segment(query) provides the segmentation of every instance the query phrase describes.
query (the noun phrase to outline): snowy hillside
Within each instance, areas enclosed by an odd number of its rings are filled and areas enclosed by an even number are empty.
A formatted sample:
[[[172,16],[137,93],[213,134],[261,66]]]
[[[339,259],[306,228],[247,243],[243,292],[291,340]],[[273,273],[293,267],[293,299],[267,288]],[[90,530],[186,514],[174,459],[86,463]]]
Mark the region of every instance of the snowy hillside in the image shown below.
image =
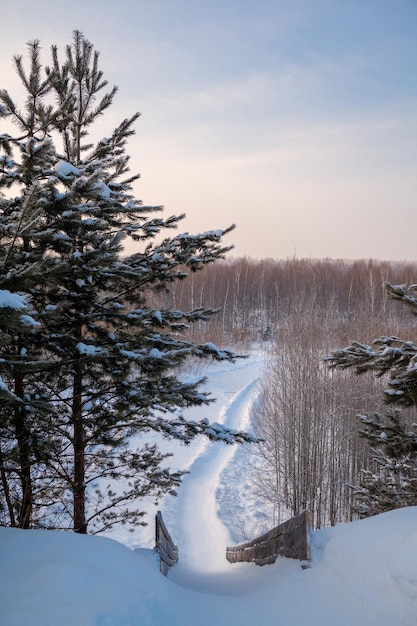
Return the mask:
[[[251,564],[229,564],[225,558],[225,545],[239,541],[241,529],[253,529],[266,513],[251,494],[246,449],[200,441],[187,448],[175,443],[175,465],[191,468],[176,498],[167,497],[157,506],[146,502],[151,524],[131,535],[120,530],[114,531],[108,538],[83,536],[64,532],[28,531],[0,528],[0,624],[7,626],[192,626],[298,625],[306,623],[316,626],[417,626],[417,507],[402,509],[369,519],[311,533],[312,561],[309,568],[303,569],[298,561],[279,559],[275,564],[261,568]],[[255,398],[264,360],[262,354],[254,354],[249,358],[234,365],[221,363],[209,367],[207,388],[212,389],[217,401],[202,415],[233,428],[249,428],[250,407]],[[180,549],[180,561],[165,578],[160,574],[156,555],[153,551],[153,513],[161,507],[168,527]]]
[[[195,574],[180,563],[172,569],[168,580],[159,573],[156,555],[150,550],[133,551],[117,542],[100,537],[78,536],[70,533],[0,529],[1,570],[0,603],[0,622],[6,626],[208,626],[297,625],[307,623],[313,626],[415,626],[417,613],[417,508],[409,508],[312,534],[313,558],[311,568],[303,570],[297,561],[281,559],[272,565],[261,568],[251,564],[225,565],[223,571]]]

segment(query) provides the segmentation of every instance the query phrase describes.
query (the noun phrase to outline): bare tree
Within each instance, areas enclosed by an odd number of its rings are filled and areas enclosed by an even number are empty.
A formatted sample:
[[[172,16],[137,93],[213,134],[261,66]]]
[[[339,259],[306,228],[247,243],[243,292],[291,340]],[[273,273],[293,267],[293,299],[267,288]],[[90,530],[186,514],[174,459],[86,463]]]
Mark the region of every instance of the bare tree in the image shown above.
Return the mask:
[[[274,522],[278,523],[284,516],[295,515],[306,508],[313,513],[315,526],[319,527],[350,519],[352,515],[352,495],[348,485],[356,480],[360,469],[371,462],[369,451],[358,435],[354,414],[378,401],[378,384],[372,379],[361,379],[359,386],[350,373],[341,378],[336,376],[322,363],[322,356],[336,340],[339,329],[338,315],[332,298],[325,307],[317,299],[309,302],[299,294],[293,305],[293,311],[281,321],[274,350],[264,377],[260,402],[256,412],[256,432],[264,440],[254,453],[261,457],[255,477],[260,493],[273,504]]]

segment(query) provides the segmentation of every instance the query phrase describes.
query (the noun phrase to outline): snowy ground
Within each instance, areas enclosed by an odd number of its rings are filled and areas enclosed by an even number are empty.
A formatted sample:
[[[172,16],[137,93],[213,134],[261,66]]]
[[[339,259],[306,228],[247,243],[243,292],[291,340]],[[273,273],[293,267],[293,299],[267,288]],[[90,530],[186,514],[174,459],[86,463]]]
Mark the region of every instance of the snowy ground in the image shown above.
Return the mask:
[[[254,528],[266,513],[251,495],[246,449],[199,441],[188,448],[176,447],[176,463],[191,470],[175,498],[165,498],[159,507],[180,550],[180,560],[165,579],[159,572],[157,558],[153,551],[153,524],[132,536],[119,530],[109,535],[114,539],[74,535],[70,533],[0,529],[0,624],[7,626],[232,626],[266,625],[295,626],[307,623],[314,626],[417,626],[417,507],[399,510],[369,519],[311,533],[312,561],[309,569],[303,569],[298,561],[279,559],[275,564],[261,568],[251,564],[229,564],[225,558],[225,545],[239,541],[242,529]],[[203,415],[232,427],[247,429],[251,405],[256,397],[258,380],[262,373],[263,356],[255,352],[250,358],[235,365],[217,364],[209,369],[209,385],[218,399]],[[151,517],[157,508],[148,502],[147,507]]]

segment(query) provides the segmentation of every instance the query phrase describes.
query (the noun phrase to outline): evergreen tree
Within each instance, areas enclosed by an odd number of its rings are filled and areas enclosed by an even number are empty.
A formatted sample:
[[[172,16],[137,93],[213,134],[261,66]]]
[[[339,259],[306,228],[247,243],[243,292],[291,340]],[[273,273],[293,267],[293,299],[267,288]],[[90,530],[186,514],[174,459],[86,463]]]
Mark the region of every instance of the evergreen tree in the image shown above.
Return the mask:
[[[364,428],[359,432],[368,441],[373,451],[376,466],[375,471],[367,470],[363,472],[363,478],[361,484],[353,487],[357,502],[357,511],[363,517],[406,506],[417,506],[417,423],[406,426],[400,412],[387,411],[384,415],[376,414],[371,419],[367,416],[360,416]]]
[[[35,516],[33,497],[27,525],[69,526],[68,517],[76,532],[87,532],[88,524],[97,532],[118,522],[138,524],[142,514],[134,502],[147,494],[156,498],[178,486],[182,473],[161,468],[165,457],[153,443],[132,448],[132,437],[151,432],[188,442],[199,433],[227,442],[251,440],[251,436],[210,425],[204,420],[192,423],[171,414],[186,406],[204,405],[211,400],[200,389],[199,383],[184,383],[171,372],[189,356],[232,360],[235,355],[210,343],[198,344],[186,339],[183,332],[191,324],[210,317],[215,310],[203,307],[187,312],[176,310],[156,310],[147,304],[147,293],[168,289],[171,283],[223,257],[230,248],[222,246],[221,239],[232,228],[195,235],[185,233],[159,240],[156,236],[177,226],[184,216],[160,217],[161,207],[144,206],[132,195],[132,184],[139,176],[130,176],[126,145],[139,114],[123,121],[110,135],[95,144],[88,139],[91,125],[110,107],[117,87],[99,96],[107,85],[98,66],[99,56],[90,42],[77,30],[72,44],[66,48],[65,60],[61,63],[56,46],[52,48],[52,64],[42,73],[38,42],[29,43],[31,67],[27,76],[20,57],[15,58],[16,69],[29,95],[22,113],[5,91],[0,92],[1,114],[17,123],[21,136],[1,135],[0,144],[2,151],[0,187],[18,190],[18,195],[0,198],[0,236],[3,243],[0,271],[0,289],[13,283],[19,292],[29,294],[38,326],[25,345],[25,354],[30,356],[31,366],[21,378],[20,398],[26,398],[20,420],[32,431],[31,419],[43,434],[48,423],[48,436],[37,458],[30,438],[26,437],[28,447],[27,474],[32,480],[35,458],[41,459],[52,496],[48,508],[42,500]],[[17,371],[6,358],[0,364],[0,372],[4,380],[12,380]],[[135,242],[136,252],[126,257],[124,250],[128,240]]]
[[[44,107],[43,100],[50,86],[49,78],[42,80],[39,56],[39,43],[30,45],[30,72],[26,76],[21,57],[14,57],[15,67],[27,91],[27,99],[23,108],[19,109],[6,91],[0,91],[0,119],[12,118],[19,132],[17,138],[7,134],[0,135],[0,286],[2,290],[30,294],[35,292],[41,276],[45,279],[54,264],[53,260],[45,256],[35,234],[42,228],[43,216],[42,183],[45,179],[45,172],[53,161],[54,155],[53,145],[47,134],[53,123],[52,107]],[[8,326],[8,341],[1,345],[0,372],[12,393],[3,399],[0,409],[3,461],[7,460],[8,493],[13,493],[13,512],[8,505],[8,514],[10,523],[26,528],[34,524],[33,511],[35,499],[43,488],[34,485],[37,474],[45,475],[43,459],[48,446],[44,446],[48,425],[44,423],[46,401],[43,386],[37,385],[37,376],[50,365],[46,356],[39,348],[41,333],[40,322],[32,317],[27,329],[23,323],[12,330]],[[18,196],[11,195],[18,189]],[[4,188],[7,194],[1,193]]]
[[[11,420],[14,426],[13,433],[10,435],[5,427],[4,412],[12,406],[16,406],[18,399],[16,386],[12,387],[0,377],[0,400],[2,408],[0,415],[0,429],[1,433],[0,450],[0,469],[1,483],[5,502],[0,502],[0,520],[5,516],[9,517],[13,525],[27,526],[30,517],[31,503],[33,498],[31,481],[25,473],[20,471],[19,475],[14,474],[13,461],[14,456],[19,455],[23,469],[27,466],[26,457],[27,447],[22,436],[19,431],[19,411],[13,411]],[[17,334],[22,337],[34,321],[28,314],[28,302],[25,298],[8,290],[0,290],[0,348],[4,354],[4,348],[13,341]],[[22,506],[17,512],[15,506],[16,494],[20,484],[22,496],[21,498]],[[13,359],[15,368],[19,362],[23,360],[24,355],[16,354],[9,361],[9,368]]]
[[[388,410],[384,414],[376,413],[372,418],[365,415],[359,416],[364,427],[360,432],[368,441],[374,453],[375,471],[366,470],[363,474],[363,480],[359,486],[353,486],[358,502],[358,511],[363,516],[373,515],[387,510],[404,506],[417,505],[417,425],[414,421],[417,402],[417,347],[412,341],[404,340],[394,336],[375,339],[372,346],[353,341],[347,348],[333,350],[326,360],[330,366],[342,369],[353,368],[358,375],[372,370],[378,377],[387,377],[387,387],[384,391],[384,399],[387,405],[400,408],[394,411]],[[386,283],[385,287],[390,297],[409,306],[413,315],[417,315],[417,285],[406,286]]]

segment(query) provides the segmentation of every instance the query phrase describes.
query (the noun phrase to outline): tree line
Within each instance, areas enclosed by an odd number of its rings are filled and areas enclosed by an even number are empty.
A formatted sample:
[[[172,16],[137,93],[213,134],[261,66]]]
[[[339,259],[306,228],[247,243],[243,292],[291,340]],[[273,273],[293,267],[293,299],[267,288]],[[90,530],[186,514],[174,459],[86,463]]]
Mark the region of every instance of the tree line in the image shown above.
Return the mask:
[[[195,328],[191,332],[209,332],[234,346],[249,349],[251,342],[262,342],[270,354],[262,378],[261,391],[253,416],[256,433],[263,441],[250,452],[256,494],[270,504],[271,525],[307,509],[312,512],[315,526],[320,527],[345,521],[401,503],[414,501],[412,496],[400,492],[399,483],[406,492],[415,489],[416,462],[412,460],[413,423],[416,419],[414,399],[400,417],[392,412],[382,419],[385,409],[384,392],[388,376],[374,377],[371,367],[360,377],[344,363],[343,371],[329,368],[325,355],[344,353],[342,348],[355,338],[359,346],[375,337],[415,336],[415,322],[406,307],[402,307],[386,292],[388,284],[412,284],[417,268],[416,264],[368,260],[357,261],[296,259],[278,260],[258,260],[243,258],[223,261],[176,286],[172,293],[163,295],[170,303],[187,308],[207,296],[212,306],[219,306],[219,314]],[[379,435],[401,438],[405,439],[403,459],[399,461],[400,444],[385,440],[391,457],[380,447],[384,440]],[[370,349],[362,354],[364,360]],[[333,363],[337,367],[339,355]],[[387,348],[388,339],[382,345]]]
[[[395,284],[412,284],[416,273],[416,263],[367,260],[350,261],[327,259],[321,260],[292,258],[288,259],[268,259],[234,258],[229,255],[227,259],[206,267],[200,272],[170,287],[169,292],[149,294],[158,305],[186,310],[201,306],[206,302],[220,311],[208,320],[201,320],[190,330],[193,334],[203,336],[208,333],[222,343],[247,346],[252,342],[274,337],[282,322],[297,308],[305,307],[307,314],[310,308],[325,312],[333,311],[341,334],[345,328],[345,341],[349,340],[349,332],[355,329],[365,337],[381,323],[394,328],[411,322],[407,313],[395,307],[384,293],[384,282]]]

